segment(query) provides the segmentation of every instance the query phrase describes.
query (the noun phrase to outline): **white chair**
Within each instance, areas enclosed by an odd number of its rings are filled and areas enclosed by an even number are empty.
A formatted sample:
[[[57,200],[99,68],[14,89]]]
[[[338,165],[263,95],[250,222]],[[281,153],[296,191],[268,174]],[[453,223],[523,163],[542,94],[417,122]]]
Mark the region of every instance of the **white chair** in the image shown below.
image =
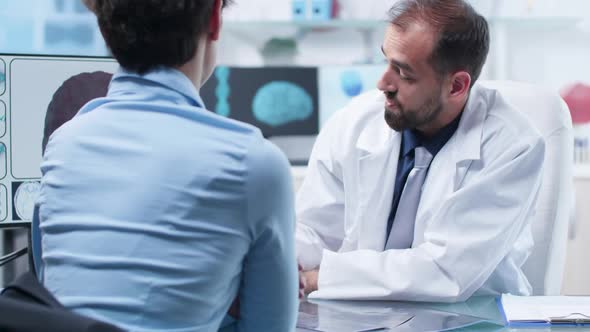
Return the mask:
[[[571,118],[568,108],[565,103],[556,92],[541,88],[530,84],[505,81],[484,81],[479,84],[498,90],[509,103],[526,114],[545,139],[546,147],[543,181],[536,206],[536,213],[532,225],[533,236],[535,243],[532,254],[524,265],[524,272],[533,288],[533,295],[560,295],[566,255],[569,222],[573,215],[574,199],[573,174],[573,134]]]

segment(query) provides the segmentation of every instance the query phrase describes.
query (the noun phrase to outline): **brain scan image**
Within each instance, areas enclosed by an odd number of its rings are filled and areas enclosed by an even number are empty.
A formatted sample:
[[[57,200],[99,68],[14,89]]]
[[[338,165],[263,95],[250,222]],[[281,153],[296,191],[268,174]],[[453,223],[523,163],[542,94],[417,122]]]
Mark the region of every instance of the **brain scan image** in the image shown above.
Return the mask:
[[[32,219],[35,201],[36,201],[40,191],[40,182],[36,181],[28,181],[20,184],[20,185],[16,191],[14,198],[14,202],[15,210],[19,218],[26,221],[31,221]]]
[[[7,217],[8,213],[7,200],[7,190],[5,186],[4,185],[0,185],[0,221],[4,221]]]
[[[0,59],[0,95],[1,95],[5,92],[6,80],[6,70],[4,61]]]
[[[340,79],[341,83],[341,87],[344,93],[349,97],[354,97],[360,94],[363,90],[363,84],[362,79],[358,71],[352,70],[346,70],[341,73]]]
[[[384,69],[382,64],[370,64],[372,65],[330,66],[322,66],[319,71],[319,84],[320,104],[319,109],[320,127],[326,124],[328,119],[336,112],[347,105],[354,97],[371,90],[375,89]]]
[[[230,87],[229,83],[230,69],[229,67],[218,67],[215,72],[215,76],[218,82],[218,84],[215,89],[215,93],[217,100],[217,104],[215,110],[217,114],[227,117],[229,117],[231,113],[231,110],[228,98],[230,94]]]
[[[317,68],[307,67],[260,67],[247,68],[219,66],[211,77],[200,89],[199,93],[207,109],[219,115],[250,124],[260,129],[264,137],[317,135],[319,118],[318,77]]]
[[[305,120],[311,116],[314,110],[312,97],[300,86],[291,82],[281,81],[275,81],[266,84],[259,89],[254,98],[252,107],[255,118],[262,123],[275,127],[287,124],[292,122]]]
[[[4,136],[4,135],[6,131],[6,106],[1,100],[0,103],[0,137]]]
[[[6,147],[4,143],[0,143],[0,179],[3,179],[6,175],[6,167],[7,163],[6,156]]]

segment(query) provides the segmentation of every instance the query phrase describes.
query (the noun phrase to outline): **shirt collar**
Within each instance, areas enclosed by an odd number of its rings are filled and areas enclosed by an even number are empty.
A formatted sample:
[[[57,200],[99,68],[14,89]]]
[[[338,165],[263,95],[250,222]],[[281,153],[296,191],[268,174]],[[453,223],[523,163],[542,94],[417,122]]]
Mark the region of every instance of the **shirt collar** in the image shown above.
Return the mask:
[[[424,146],[434,157],[453,135],[457,129],[461,118],[462,112],[450,123],[437,132],[433,137],[427,138],[422,135],[417,131],[413,129],[407,129],[402,131],[402,151],[404,158],[408,154],[415,148],[419,146]]]
[[[406,129],[402,131],[402,151],[403,157],[405,157],[415,148],[421,145],[421,140],[416,131],[414,130],[412,130]]]
[[[181,95],[186,102],[196,107],[205,108],[204,102],[200,96],[198,91],[188,77],[179,70],[169,67],[161,67],[151,70],[144,74],[139,74],[120,67],[113,77],[109,87],[108,95],[115,95],[121,93],[129,93],[130,88],[134,86],[141,85],[141,89],[138,90],[138,93],[142,93],[146,88],[153,87],[173,91]]]

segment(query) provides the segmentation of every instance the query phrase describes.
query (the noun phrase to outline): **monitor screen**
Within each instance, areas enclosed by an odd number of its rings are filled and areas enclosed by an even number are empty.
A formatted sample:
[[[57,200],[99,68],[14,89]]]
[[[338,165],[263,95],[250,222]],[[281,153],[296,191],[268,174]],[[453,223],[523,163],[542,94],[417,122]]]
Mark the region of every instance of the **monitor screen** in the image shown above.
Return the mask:
[[[114,59],[106,57],[73,57],[0,54],[0,222],[1,226],[31,221],[34,205],[40,187],[43,133],[45,129],[48,109],[56,107],[63,111],[63,105],[73,105],[75,113],[82,104],[76,94],[66,91],[73,88],[79,93],[80,84],[87,85],[87,89],[102,90],[109,81],[104,79],[117,71],[118,65]],[[319,126],[318,69],[293,67],[247,68],[219,67],[200,92],[207,108],[221,115],[252,124],[260,128],[264,136],[274,139],[285,137],[307,137],[303,144],[298,141],[276,141],[281,148],[291,150],[285,152],[290,159],[305,163]],[[94,82],[88,85],[89,76]]]
[[[218,67],[212,76],[201,89],[201,95],[208,109],[222,115],[241,121],[252,124],[260,129],[265,137],[305,135],[317,135],[319,128],[319,113],[318,72],[317,68],[302,67],[276,67],[244,68]]]
[[[0,55],[0,222],[2,226],[31,221],[34,207],[40,186],[40,165],[42,158],[42,144],[46,113],[56,91],[67,81],[83,73],[92,73],[97,72],[114,73],[119,65],[111,58],[37,56],[15,55]],[[66,101],[75,97],[66,93],[61,96]]]

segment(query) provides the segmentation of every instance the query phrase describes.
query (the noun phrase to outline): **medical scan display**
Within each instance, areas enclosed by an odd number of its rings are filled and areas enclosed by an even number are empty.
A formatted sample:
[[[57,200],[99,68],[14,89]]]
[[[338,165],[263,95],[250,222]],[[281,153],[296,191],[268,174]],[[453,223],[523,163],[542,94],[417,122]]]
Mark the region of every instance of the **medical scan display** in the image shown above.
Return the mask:
[[[246,68],[218,67],[212,76],[199,91],[207,108],[221,115],[252,124],[260,128],[265,137],[296,135],[316,135],[319,130],[319,108],[318,69],[307,67],[260,67]]]
[[[115,72],[119,65],[111,58],[67,58],[39,56],[0,55],[1,82],[0,80],[0,223],[18,223],[31,221],[35,202],[39,194],[41,172],[40,165],[42,158],[42,139],[46,112],[56,90],[71,77],[84,72],[104,71],[111,73]]]
[[[4,94],[5,90],[6,76],[6,66],[4,61],[0,60],[0,95]]]

